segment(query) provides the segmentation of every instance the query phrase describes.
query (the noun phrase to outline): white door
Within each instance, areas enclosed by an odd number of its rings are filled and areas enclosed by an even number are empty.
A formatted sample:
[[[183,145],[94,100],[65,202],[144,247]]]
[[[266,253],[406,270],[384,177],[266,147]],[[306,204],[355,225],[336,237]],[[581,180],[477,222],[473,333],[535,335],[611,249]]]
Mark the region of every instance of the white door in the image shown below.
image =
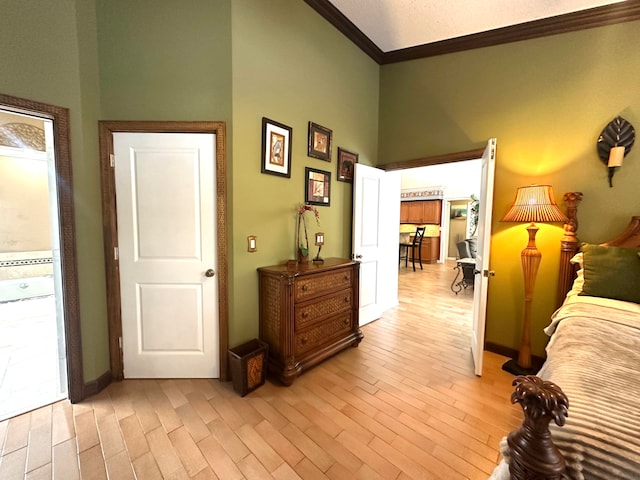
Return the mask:
[[[396,172],[388,172],[361,164],[356,164],[354,172],[353,243],[353,257],[360,262],[360,304],[359,317],[361,326],[379,318],[385,310],[398,303],[398,245],[399,239],[398,226],[400,222],[400,175]]]
[[[482,374],[482,367],[485,333],[486,315],[488,288],[488,283],[490,272],[489,258],[491,234],[493,197],[496,147],[496,138],[489,140],[482,157],[482,168],[480,192],[478,227],[477,232],[478,236],[475,279],[474,286],[473,324],[471,347],[475,366],[475,374],[479,376]]]
[[[147,133],[128,133],[114,133],[114,146],[121,299],[123,364],[125,378],[219,378],[218,300],[217,296],[215,218],[215,134]]]

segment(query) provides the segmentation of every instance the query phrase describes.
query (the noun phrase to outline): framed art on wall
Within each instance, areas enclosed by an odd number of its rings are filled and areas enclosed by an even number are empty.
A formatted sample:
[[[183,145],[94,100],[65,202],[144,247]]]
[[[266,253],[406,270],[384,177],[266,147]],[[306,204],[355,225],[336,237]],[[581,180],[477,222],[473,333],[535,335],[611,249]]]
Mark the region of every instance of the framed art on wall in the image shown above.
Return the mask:
[[[305,202],[312,205],[326,206],[330,206],[330,186],[331,174],[332,173],[307,167],[305,169]]]
[[[340,181],[349,182],[353,183],[354,166],[358,161],[358,153],[352,152],[338,147],[338,156],[337,179]]]
[[[291,156],[292,134],[292,128],[278,122],[262,117],[262,151],[261,172],[263,173],[282,176],[290,178],[291,172]]]
[[[312,122],[309,122],[308,135],[308,156],[331,162],[332,134],[332,130],[326,128]]]

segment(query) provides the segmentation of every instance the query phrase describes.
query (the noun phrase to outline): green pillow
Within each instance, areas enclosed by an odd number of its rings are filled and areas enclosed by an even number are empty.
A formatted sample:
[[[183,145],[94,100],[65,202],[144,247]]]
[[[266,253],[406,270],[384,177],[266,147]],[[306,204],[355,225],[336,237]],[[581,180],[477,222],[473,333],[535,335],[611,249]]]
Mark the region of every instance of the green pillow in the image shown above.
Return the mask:
[[[640,254],[638,249],[631,248],[609,247],[597,245],[585,244],[582,248],[584,255],[583,259],[584,269],[584,285],[581,295],[609,298],[637,303],[640,303]]]

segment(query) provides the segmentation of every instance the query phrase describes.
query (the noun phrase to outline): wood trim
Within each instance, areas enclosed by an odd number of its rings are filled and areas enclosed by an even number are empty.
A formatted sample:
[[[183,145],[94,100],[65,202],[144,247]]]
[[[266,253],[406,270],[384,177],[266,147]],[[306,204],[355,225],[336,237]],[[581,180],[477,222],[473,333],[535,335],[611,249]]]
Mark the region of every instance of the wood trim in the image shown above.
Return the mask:
[[[54,147],[58,203],[61,258],[61,270],[63,279],[62,292],[63,300],[67,371],[68,381],[68,398],[74,404],[84,399],[83,361],[81,335],[78,282],[73,180],[69,130],[69,109],[6,95],[0,94],[0,107],[53,120]]]
[[[445,54],[525,40],[631,21],[640,20],[640,3],[636,1],[628,1],[594,8],[492,30],[388,52],[383,52],[348,19],[327,0],[304,0],[308,4],[380,65],[388,64]]]
[[[88,382],[84,384],[84,394],[85,398],[89,397],[98,393],[109,385],[112,381],[111,371],[107,371],[95,380]]]
[[[306,3],[342,33],[365,53],[380,65],[384,63],[384,52],[372,41],[328,0],[305,0]]]
[[[616,236],[613,240],[604,243],[601,245],[610,246],[615,246],[629,248],[640,248],[640,216],[632,216],[628,224],[625,228],[623,232]]]
[[[113,152],[113,132],[195,133],[216,133],[217,228],[218,265],[216,274],[218,278],[219,326],[219,348],[220,380],[228,381],[228,314],[229,310],[228,285],[229,270],[228,265],[227,194],[226,135],[226,127],[224,122],[195,121],[191,122],[135,121],[99,121],[103,223],[109,324],[109,347],[111,367],[111,373],[114,379],[119,380],[123,379],[123,364],[122,353],[119,346],[119,338],[122,334],[122,322],[120,309],[121,295],[119,284],[119,267],[113,256],[114,249],[117,245],[117,222],[115,198],[115,179],[113,170],[110,166],[110,156]]]
[[[377,167],[387,171],[400,170],[410,168],[414,168],[439,164],[450,163],[461,161],[476,160],[482,158],[486,147],[482,148],[445,154],[397,162],[380,165]]]

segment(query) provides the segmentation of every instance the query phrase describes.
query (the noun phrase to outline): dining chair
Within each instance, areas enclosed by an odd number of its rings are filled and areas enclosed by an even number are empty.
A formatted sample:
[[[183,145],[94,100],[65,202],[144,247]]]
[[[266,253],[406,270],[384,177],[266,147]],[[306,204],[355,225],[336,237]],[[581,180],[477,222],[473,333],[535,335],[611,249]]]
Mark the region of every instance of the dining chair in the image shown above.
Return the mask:
[[[415,261],[417,256],[419,261],[420,269],[423,270],[422,263],[421,247],[425,231],[425,227],[417,227],[412,242],[399,242],[399,263],[403,259],[405,259],[405,267],[408,267],[409,252],[411,252],[413,271],[416,271]],[[405,252],[404,257],[402,254],[403,248]]]

